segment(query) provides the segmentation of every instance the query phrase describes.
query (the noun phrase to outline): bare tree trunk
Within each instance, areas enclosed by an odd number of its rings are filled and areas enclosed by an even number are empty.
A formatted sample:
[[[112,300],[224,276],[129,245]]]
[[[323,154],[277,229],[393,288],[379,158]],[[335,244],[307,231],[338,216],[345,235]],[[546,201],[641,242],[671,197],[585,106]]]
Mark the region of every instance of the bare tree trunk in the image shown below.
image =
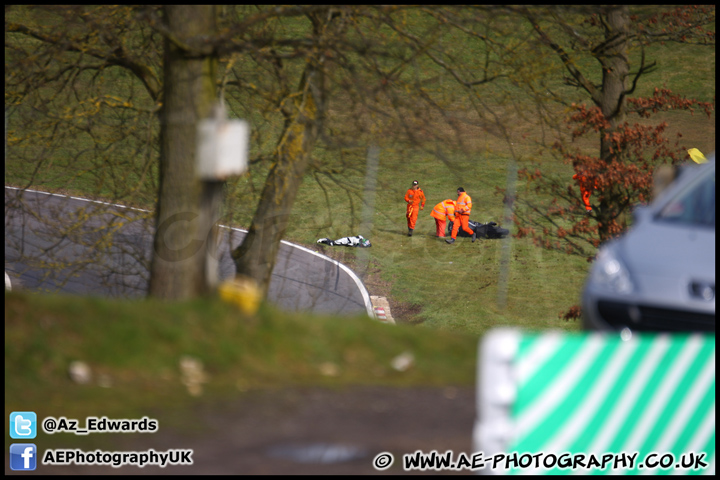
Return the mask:
[[[258,283],[262,296],[266,298],[280,243],[287,228],[291,211],[308,165],[310,156],[322,127],[325,109],[325,78],[323,53],[318,52],[317,56],[313,56],[308,59],[297,89],[298,94],[293,108],[284,111],[285,117],[285,126],[276,149],[275,160],[271,167],[262,192],[260,200],[248,232],[241,245],[231,253],[236,265],[238,274],[251,277]],[[308,15],[313,25],[314,38],[320,38],[333,20],[333,16],[324,11],[319,11]]]
[[[605,118],[610,124],[609,129],[602,133],[611,133],[616,130],[617,126],[624,122],[626,117],[626,80],[629,74],[629,61],[627,52],[628,38],[629,11],[627,6],[608,6],[605,40],[598,52],[598,58],[603,68],[603,75],[600,108]],[[611,141],[601,135],[601,159],[612,162],[615,153],[610,151]]]
[[[161,119],[160,187],[156,217],[156,226],[149,292],[151,296],[167,299],[178,299],[189,298],[204,293],[206,288],[205,273],[205,243],[209,233],[198,231],[198,210],[202,186],[195,173],[196,132],[198,122],[210,115],[212,106],[216,100],[215,78],[217,63],[214,57],[189,57],[173,40],[178,39],[180,43],[197,36],[214,34],[216,14],[214,6],[202,5],[180,5],[164,7],[165,20],[172,38],[165,38],[164,69],[164,89]]]
[[[597,51],[597,57],[603,67],[603,74],[600,104],[601,111],[609,124],[608,128],[600,132],[600,157],[609,164],[615,161],[618,152],[612,150],[612,140],[608,137],[625,121],[626,113],[626,80],[629,74],[629,61],[627,51],[628,46],[629,8],[625,5],[607,7],[605,27],[605,41]],[[600,240],[604,241],[612,237],[614,233],[609,230],[612,219],[618,215],[618,205],[623,203],[616,197],[621,194],[611,187],[606,189],[600,203],[600,208],[597,214]]]
[[[248,276],[257,281],[263,296],[266,296],[280,243],[286,231],[291,210],[308,164],[310,154],[318,136],[319,127],[318,102],[315,97],[322,88],[313,84],[322,75],[309,65],[301,83],[302,98],[297,105],[293,116],[287,119],[285,128],[277,149],[276,158],[267,177],[256,212],[248,232],[242,244],[232,252],[238,274]]]

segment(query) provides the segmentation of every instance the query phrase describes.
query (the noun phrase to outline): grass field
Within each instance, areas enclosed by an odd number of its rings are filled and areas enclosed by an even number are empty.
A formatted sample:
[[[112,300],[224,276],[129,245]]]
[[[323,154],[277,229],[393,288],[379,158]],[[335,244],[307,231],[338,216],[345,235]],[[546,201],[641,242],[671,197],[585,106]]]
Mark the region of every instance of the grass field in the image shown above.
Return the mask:
[[[207,299],[170,306],[151,301],[126,302],[6,293],[6,397],[33,408],[41,401],[69,416],[74,406],[88,402],[107,405],[107,413],[141,411],[156,398],[185,400],[176,370],[179,354],[202,357],[212,379],[207,389],[220,395],[245,389],[296,382],[337,384],[370,382],[441,384],[473,382],[476,339],[492,327],[506,325],[532,329],[579,329],[577,322],[559,319],[559,314],[577,303],[589,265],[585,259],[539,249],[526,239],[458,241],[452,246],[434,237],[433,206],[463,186],[473,199],[472,220],[495,221],[514,232],[514,226],[505,221],[502,199],[495,189],[507,187],[509,168],[532,162],[541,164],[546,172],[571,177],[573,171],[537,144],[546,133],[535,119],[536,106],[506,84],[489,85],[476,100],[487,107],[479,119],[459,87],[447,78],[433,84],[453,117],[468,120],[457,132],[435,117],[427,116],[427,142],[413,145],[396,141],[392,131],[374,131],[379,163],[376,174],[367,166],[369,141],[363,134],[347,149],[329,148],[322,142],[313,153],[313,163],[325,169],[307,174],[294,206],[286,240],[321,250],[359,272],[371,294],[388,296],[399,327],[392,328],[362,319],[339,319],[285,315],[265,306],[256,319],[241,318],[227,306]],[[75,104],[72,95],[53,99],[47,105],[67,112],[67,121],[58,123],[64,130],[56,135],[40,114],[15,107],[7,117],[6,183],[153,208],[157,177],[157,124],[137,82],[109,70],[87,86],[106,88],[108,93],[148,107],[134,117],[129,109],[119,113],[102,104],[96,110],[87,98]],[[669,44],[647,48],[646,57],[658,61],[658,69],[641,80],[636,95],[649,95],[656,86],[705,101],[715,101],[715,48]],[[266,159],[252,166],[248,175],[227,184],[225,223],[248,228],[269,165]],[[715,118],[670,111],[653,118],[669,123],[670,138],[682,131],[682,144],[709,153],[715,151]],[[254,128],[253,156],[269,155],[276,144],[278,115],[259,111],[262,101],[243,103],[243,97],[228,97],[234,114],[248,114]],[[76,388],[64,376],[67,362],[80,358],[107,372],[124,391],[136,391],[137,399],[126,402],[116,397],[118,389]],[[406,237],[404,193],[416,178],[428,197],[413,237]],[[315,242],[321,237],[337,238],[360,233],[372,241],[371,249],[319,248]],[[352,113],[343,109],[346,98],[331,104],[332,124],[346,136],[352,136]],[[387,366],[392,358],[406,350],[416,353],[416,368],[402,375]],[[445,39],[461,60],[479,53]],[[406,75],[435,77],[429,65],[419,63]],[[572,99],[582,100],[557,78],[552,86]],[[495,114],[508,126],[509,140],[490,122]],[[322,364],[340,367],[341,376],[322,375]],[[577,143],[590,151],[597,148],[597,139],[587,138]],[[118,124],[127,127],[125,136],[115,136]],[[505,26],[510,36],[523,31]],[[530,57],[539,65],[544,58]]]

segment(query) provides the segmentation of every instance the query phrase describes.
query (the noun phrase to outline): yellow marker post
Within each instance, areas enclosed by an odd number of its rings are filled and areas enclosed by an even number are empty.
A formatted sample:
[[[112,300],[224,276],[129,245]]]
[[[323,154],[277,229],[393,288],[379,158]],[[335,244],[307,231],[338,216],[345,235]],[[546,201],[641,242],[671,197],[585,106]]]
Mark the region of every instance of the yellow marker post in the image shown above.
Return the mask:
[[[702,164],[707,162],[707,160],[703,153],[701,152],[696,148],[692,148],[688,150],[688,153],[690,157],[695,163]]]
[[[260,290],[255,281],[249,277],[237,276],[224,282],[218,287],[219,296],[222,300],[236,306],[243,312],[248,315],[252,315],[256,313],[261,302],[261,297]]]

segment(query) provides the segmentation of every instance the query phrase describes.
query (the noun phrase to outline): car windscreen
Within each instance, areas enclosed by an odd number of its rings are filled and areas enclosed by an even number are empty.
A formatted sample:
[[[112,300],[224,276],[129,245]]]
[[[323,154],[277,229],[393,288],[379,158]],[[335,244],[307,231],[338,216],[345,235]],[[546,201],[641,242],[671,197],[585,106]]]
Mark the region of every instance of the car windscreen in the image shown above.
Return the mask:
[[[656,218],[661,221],[692,226],[715,227],[715,169],[714,164],[706,173],[691,183],[662,208]]]

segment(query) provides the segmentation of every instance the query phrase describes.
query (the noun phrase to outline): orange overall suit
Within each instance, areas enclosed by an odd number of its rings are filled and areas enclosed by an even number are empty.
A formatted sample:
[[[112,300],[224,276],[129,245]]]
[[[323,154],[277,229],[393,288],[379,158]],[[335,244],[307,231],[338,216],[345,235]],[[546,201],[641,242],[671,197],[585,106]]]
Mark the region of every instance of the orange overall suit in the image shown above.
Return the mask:
[[[582,200],[585,206],[587,212],[592,211],[590,200],[592,189],[597,189],[597,182],[590,183],[585,175],[580,175],[576,173],[572,178],[578,181],[582,196]]]
[[[435,220],[436,226],[436,236],[440,238],[445,238],[446,222],[446,218],[453,222],[455,221],[455,201],[448,199],[437,204],[432,210],[431,215]]]
[[[463,190],[458,190],[458,198],[456,202],[455,219],[451,235],[451,236],[454,241],[460,228],[460,227],[471,236],[475,234],[474,230],[470,229],[468,222],[472,206],[472,201],[470,196]]]
[[[415,227],[418,215],[418,210],[423,210],[426,200],[424,193],[419,186],[417,181],[414,181],[412,186],[406,193],[404,198],[407,203],[406,215],[408,228],[408,236],[412,236],[413,231]]]

